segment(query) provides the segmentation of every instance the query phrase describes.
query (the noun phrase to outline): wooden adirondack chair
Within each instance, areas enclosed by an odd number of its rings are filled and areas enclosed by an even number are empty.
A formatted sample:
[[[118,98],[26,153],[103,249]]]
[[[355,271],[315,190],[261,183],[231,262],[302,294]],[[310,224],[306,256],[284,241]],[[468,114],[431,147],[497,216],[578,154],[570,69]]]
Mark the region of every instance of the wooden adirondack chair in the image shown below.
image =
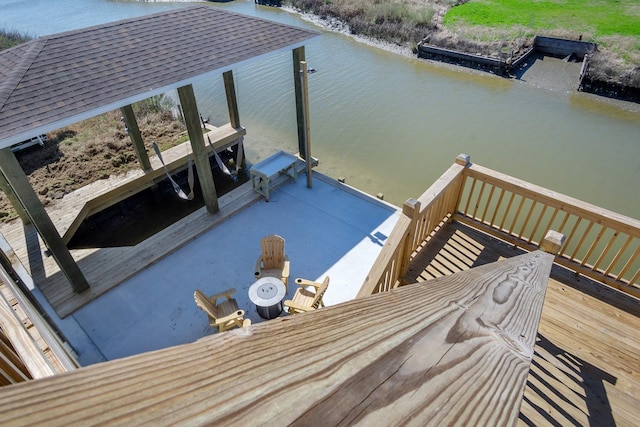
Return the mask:
[[[303,312],[312,311],[324,306],[322,299],[329,285],[329,276],[326,276],[322,283],[316,282],[300,278],[296,278],[295,282],[299,287],[296,291],[292,300],[285,300],[284,304],[287,308],[289,314],[293,314]]]
[[[231,297],[236,291],[235,289],[230,289],[220,293],[207,297],[201,290],[197,289],[194,293],[194,299],[197,306],[207,314],[211,326],[217,328],[220,333],[234,327],[245,327],[251,324],[250,319],[244,319],[245,310],[240,310],[235,299]],[[218,298],[226,297],[226,299],[219,304],[217,302]]]
[[[288,282],[290,267],[289,259],[285,252],[285,240],[281,237],[277,235],[270,235],[265,237],[261,241],[261,253],[256,262],[254,273],[256,280],[262,277],[275,277],[281,280],[285,285],[288,294]]]

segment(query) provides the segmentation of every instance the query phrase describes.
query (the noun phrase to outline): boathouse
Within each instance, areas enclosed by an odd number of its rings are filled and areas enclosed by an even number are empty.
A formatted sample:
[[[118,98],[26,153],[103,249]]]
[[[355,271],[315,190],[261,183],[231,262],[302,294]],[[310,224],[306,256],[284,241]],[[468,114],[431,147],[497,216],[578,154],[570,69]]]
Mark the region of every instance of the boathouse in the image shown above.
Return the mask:
[[[33,225],[64,276],[63,282],[52,286],[70,287],[73,292],[81,294],[93,287],[87,294],[93,298],[107,289],[100,286],[105,277],[118,277],[115,271],[98,271],[93,278],[81,270],[66,246],[84,219],[164,179],[164,165],[156,158],[151,161],[137,126],[131,103],[177,89],[190,140],[190,146],[207,212],[214,214],[220,209],[210,165],[211,150],[221,151],[231,148],[237,151],[245,131],[240,122],[231,66],[285,49],[293,49],[293,76],[300,76],[300,62],[304,60],[303,42],[318,35],[314,32],[230,13],[204,6],[143,17],[37,39],[2,53],[3,77],[0,116],[0,147],[5,148],[24,140],[115,109],[121,110],[134,145],[141,169],[140,174],[101,191],[93,190],[53,217],[45,211],[11,152],[5,149],[0,156],[0,167],[4,182],[2,187],[23,219]],[[229,122],[204,134],[191,81],[214,73],[223,75],[229,111]],[[165,163],[171,173],[187,167],[187,150],[180,146],[164,154]],[[300,112],[303,104],[301,78],[296,78],[296,101]],[[173,249],[172,244],[167,249],[153,252],[159,257]],[[304,125],[300,116],[300,141],[304,140]],[[301,143],[300,153],[304,159],[305,145]],[[128,258],[133,259],[140,254],[131,254]]]
[[[0,421],[13,425],[151,424],[155,425],[374,424],[393,425],[638,424],[640,377],[634,368],[640,344],[634,333],[639,326],[640,222],[477,165],[463,154],[424,193],[396,208],[311,170],[305,100],[303,43],[317,33],[198,6],[39,39],[5,53],[12,62],[11,70],[2,70],[1,94],[5,107],[0,108],[0,170],[26,222],[3,241],[3,287],[0,301],[1,359]],[[249,60],[282,49],[292,49],[300,144],[295,166],[303,180],[277,174],[272,183],[277,199],[269,202],[248,183],[219,199],[209,177],[206,206],[134,248],[103,248],[91,251],[69,251],[56,218],[38,202],[10,149],[12,143],[86,117],[119,108],[126,111],[131,102],[177,87],[186,119],[197,168],[210,169],[190,79],[203,75],[223,74],[231,119],[212,145],[227,146],[243,136],[229,68],[237,61]],[[197,280],[178,269],[201,251],[207,261],[196,263],[208,285],[249,282],[258,236],[274,229],[288,231],[287,250],[297,271],[314,281],[330,275],[330,289],[345,292],[346,297],[327,301],[327,307],[213,334],[209,330],[196,339],[78,369],[69,347],[62,344],[30,296],[40,291],[64,320],[75,316],[82,327],[99,329],[98,335],[116,327],[116,318],[130,318],[130,328],[107,343],[114,348],[145,337],[134,334],[136,324],[145,324],[156,339],[173,338],[176,329],[164,328],[154,311],[171,322],[185,308],[179,305],[181,289],[192,295]],[[92,97],[71,96],[56,109],[30,92],[12,91],[35,81],[54,84],[57,79],[35,65],[49,42],[80,56],[82,46],[101,50],[120,35],[112,50],[129,55],[124,63],[79,64],[58,76],[64,89],[85,74],[79,70],[112,67],[102,78],[118,77],[100,87],[103,100],[91,105]],[[127,277],[144,275],[157,268],[155,279],[123,284]],[[22,325],[28,321],[42,334],[37,342]],[[137,50],[151,44],[162,55],[144,56]],[[141,167],[141,175],[160,169],[149,159],[150,167]],[[22,107],[36,101],[42,116]],[[94,205],[77,195],[84,205],[96,210],[108,199]],[[93,87],[88,81],[79,94],[89,94]],[[147,44],[145,28],[157,31]],[[80,323],[79,317],[94,317],[94,323]],[[23,82],[17,77],[41,69]],[[188,27],[183,44],[175,42]],[[183,276],[171,282],[175,269]],[[156,81],[166,71],[172,78]],[[49,357],[39,347],[47,342]],[[87,38],[105,41],[88,44]]]

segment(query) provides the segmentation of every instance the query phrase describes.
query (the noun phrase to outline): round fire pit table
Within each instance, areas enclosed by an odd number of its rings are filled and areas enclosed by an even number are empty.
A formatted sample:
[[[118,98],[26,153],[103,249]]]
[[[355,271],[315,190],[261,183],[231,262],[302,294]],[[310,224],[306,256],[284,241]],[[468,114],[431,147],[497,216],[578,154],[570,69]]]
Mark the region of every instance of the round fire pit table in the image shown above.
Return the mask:
[[[251,285],[248,292],[249,299],[255,304],[258,314],[265,319],[272,319],[279,316],[283,309],[283,300],[286,294],[286,289],[285,285],[280,279],[272,277],[263,277]]]

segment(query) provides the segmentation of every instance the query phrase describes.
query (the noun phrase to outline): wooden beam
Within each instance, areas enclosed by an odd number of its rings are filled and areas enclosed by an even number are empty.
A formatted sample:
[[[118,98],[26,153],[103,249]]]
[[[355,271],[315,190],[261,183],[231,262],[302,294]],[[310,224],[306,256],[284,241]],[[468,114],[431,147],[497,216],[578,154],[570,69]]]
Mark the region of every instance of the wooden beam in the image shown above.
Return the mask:
[[[0,411],[4,423],[15,425],[82,425],[88,423],[152,425],[199,424],[224,425],[402,425],[516,425],[520,403],[528,374],[553,255],[538,251],[448,276],[310,312],[284,317],[203,338],[197,342],[94,365],[59,376],[0,390]],[[287,351],[277,350],[285,342]]]
[[[146,172],[151,169],[151,166],[148,154],[144,145],[144,142],[141,135],[133,109],[131,105],[126,106],[121,108],[121,112],[128,131],[127,132],[132,142],[142,170]]]
[[[241,127],[239,115],[238,106],[233,75],[233,72],[230,70],[223,73],[223,77],[228,108],[230,121],[232,127],[237,128]]]
[[[237,98],[235,89],[235,85],[233,76],[233,72],[230,70],[224,73],[223,72],[223,77],[228,108],[231,127],[235,129],[241,129]],[[238,144],[232,148],[233,156],[237,173],[245,165],[245,161],[244,148],[242,143],[242,139],[240,139]]]
[[[24,326],[17,317],[11,306],[6,300],[2,294],[0,294],[0,328],[9,339],[16,353],[20,358],[32,378],[44,378],[55,374],[54,370],[47,359]]]
[[[76,292],[82,292],[88,289],[89,285],[85,277],[73,258],[54,225],[34,191],[10,147],[0,150],[0,168],[11,188],[21,203],[25,207],[25,211],[62,271]]]
[[[300,78],[301,82],[303,103],[302,103],[304,130],[304,155],[302,156],[306,163],[307,188],[312,188],[312,168],[313,160],[311,156],[310,139],[310,127],[309,108],[308,85],[308,70],[306,61],[301,61],[301,67]]]
[[[304,104],[303,83],[301,78],[302,66],[302,62],[305,61],[305,50],[304,46],[292,50],[293,60],[294,85],[296,108],[299,153],[301,158],[306,158],[305,136],[306,130],[304,111]]]
[[[208,152],[205,147],[204,139],[202,131],[201,120],[198,112],[192,85],[188,85],[178,88],[178,92],[189,136],[198,177],[206,208],[209,213],[215,213],[219,211],[218,199],[213,178]]]

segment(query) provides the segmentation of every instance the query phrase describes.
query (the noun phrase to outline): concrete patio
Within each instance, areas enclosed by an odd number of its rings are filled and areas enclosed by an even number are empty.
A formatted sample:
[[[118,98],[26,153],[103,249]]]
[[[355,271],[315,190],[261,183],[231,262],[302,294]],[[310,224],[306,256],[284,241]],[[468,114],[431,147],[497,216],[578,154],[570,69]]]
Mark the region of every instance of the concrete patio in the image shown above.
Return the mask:
[[[238,291],[235,295],[239,306],[253,323],[263,322],[246,294],[253,281],[253,270],[259,251],[259,240],[267,234],[279,234],[286,239],[286,252],[292,262],[288,298],[295,292],[294,278],[301,277],[316,280],[329,274],[331,281],[323,302],[329,306],[354,298],[399,216],[398,208],[314,172],[313,188],[307,189],[305,176],[299,176],[297,182],[290,180],[272,192],[269,202],[262,200],[251,205],[174,252],[153,264],[64,319],[60,320],[39,292],[35,293],[75,350],[82,365],[120,358],[148,351],[195,341],[214,332],[209,326],[206,315],[195,306],[193,291],[198,288],[209,295],[232,287]]]

